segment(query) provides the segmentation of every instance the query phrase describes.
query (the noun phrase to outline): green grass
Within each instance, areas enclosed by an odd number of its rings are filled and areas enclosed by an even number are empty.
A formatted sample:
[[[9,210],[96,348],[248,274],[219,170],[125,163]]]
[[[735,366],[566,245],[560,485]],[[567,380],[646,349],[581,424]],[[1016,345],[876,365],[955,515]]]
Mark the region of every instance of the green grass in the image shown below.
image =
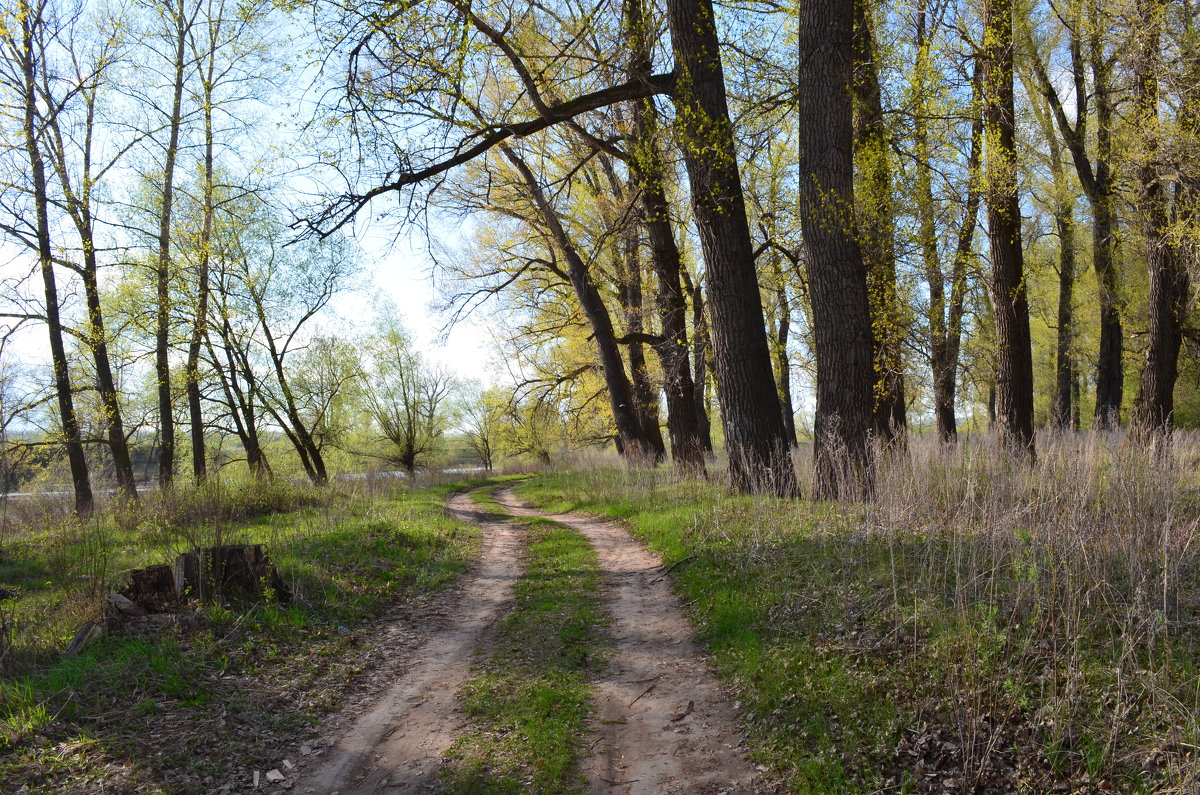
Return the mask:
[[[580,534],[559,524],[539,519],[521,519],[526,535],[527,569],[515,586],[513,610],[498,627],[490,653],[460,692],[465,712],[472,718],[473,726],[454,743],[442,774],[444,790],[456,793],[580,792],[583,784],[579,766],[588,733],[590,679],[605,660],[599,630],[606,620],[596,597],[602,582],[594,549]],[[477,495],[476,504],[500,513],[489,491]]]
[[[1083,562],[1102,556],[1099,550],[1082,548],[1079,558],[1033,535],[1003,544],[984,531],[974,536],[963,527],[936,532],[874,527],[873,507],[734,496],[718,487],[660,477],[648,487],[646,474],[603,472],[545,474],[517,489],[524,498],[546,510],[581,510],[619,518],[672,568],[671,575],[724,679],[736,687],[754,753],[793,793],[919,792],[949,779],[1040,793],[1062,783],[1108,780],[1120,791],[1186,791],[1196,780],[1198,687],[1195,662],[1200,646],[1194,624],[1134,625],[1128,616],[1141,586],[1116,563],[1095,589]],[[1200,605],[1196,592],[1179,590],[1180,613],[1192,616]],[[932,778],[918,772],[939,765],[946,771]]]
[[[443,506],[452,485],[378,497],[325,492],[296,509],[233,518],[216,527],[124,525],[113,515],[9,539],[0,584],[17,587],[20,596],[6,604],[16,646],[9,675],[0,680],[0,791],[78,784],[83,790],[102,765],[116,762],[128,788],[145,791],[217,788],[230,760],[247,766],[279,763],[263,756],[277,736],[304,736],[327,711],[337,707],[346,684],[364,665],[358,653],[372,629],[367,622],[394,603],[418,599],[447,585],[468,566],[478,549],[478,530],[451,519]],[[120,569],[173,560],[174,553],[202,536],[207,542],[264,543],[295,598],[288,605],[268,601],[200,607],[189,619],[191,629],[141,637],[105,637],[73,659],[56,656],[82,617],[98,617],[97,594],[117,587]],[[76,571],[107,568],[103,587],[89,588]],[[92,533],[94,547],[69,543],[79,533]],[[213,743],[196,743],[201,736],[217,738]]]

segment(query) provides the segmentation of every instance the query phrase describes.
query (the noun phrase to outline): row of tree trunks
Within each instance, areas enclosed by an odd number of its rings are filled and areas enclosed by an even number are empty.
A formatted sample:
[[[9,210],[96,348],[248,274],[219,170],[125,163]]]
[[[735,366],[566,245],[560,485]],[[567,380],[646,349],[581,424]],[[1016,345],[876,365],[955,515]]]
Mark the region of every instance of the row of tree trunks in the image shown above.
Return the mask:
[[[636,407],[632,386],[625,370],[624,362],[608,310],[589,273],[588,266],[578,252],[532,171],[521,156],[511,146],[501,145],[501,151],[518,173],[543,225],[568,264],[567,275],[592,332],[608,394],[610,407],[617,432],[618,446],[625,458],[636,461],[652,458],[653,452],[645,438]]]
[[[1062,139],[1070,154],[1081,186],[1092,210],[1093,269],[1098,281],[1099,303],[1099,348],[1097,362],[1095,420],[1100,427],[1119,426],[1123,387],[1123,331],[1115,250],[1114,175],[1112,169],[1112,62],[1105,52],[1101,39],[1099,3],[1091,2],[1073,5],[1074,16],[1069,26],[1072,75],[1075,101],[1074,122],[1069,119],[1057,89],[1041,56],[1035,52],[1031,64],[1041,92],[1049,104]],[[1095,103],[1095,159],[1088,154],[1090,106]],[[1087,86],[1087,71],[1092,77],[1092,87]]]

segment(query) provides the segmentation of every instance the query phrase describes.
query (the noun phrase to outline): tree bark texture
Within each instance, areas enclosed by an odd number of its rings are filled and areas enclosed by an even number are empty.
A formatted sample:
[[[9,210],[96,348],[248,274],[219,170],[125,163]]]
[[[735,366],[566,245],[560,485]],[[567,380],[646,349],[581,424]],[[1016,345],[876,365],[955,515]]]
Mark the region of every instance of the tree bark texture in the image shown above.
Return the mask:
[[[662,367],[668,414],[668,434],[675,467],[682,472],[702,475],[705,471],[704,454],[690,361],[687,328],[687,306],[681,281],[682,261],[671,223],[670,209],[664,184],[666,171],[658,139],[658,116],[652,97],[633,102],[633,140],[629,161],[630,171],[641,192],[641,218],[649,243],[652,267],[656,278],[655,304],[661,329],[661,341],[654,346]],[[631,80],[649,78],[652,68],[649,39],[644,7],[640,0],[625,0],[625,23],[628,29],[632,54],[629,70]]]
[[[799,74],[800,154],[800,217],[809,257],[808,281],[811,299],[817,372],[817,393],[814,447],[814,496],[825,499],[860,498],[871,493],[874,467],[871,434],[874,423],[874,356],[866,268],[860,249],[854,219],[852,99],[851,91],[854,0],[812,0],[801,5],[800,52],[804,53]]]
[[[1135,60],[1135,115],[1143,140],[1137,170],[1138,183],[1137,214],[1141,229],[1149,280],[1148,315],[1148,341],[1134,409],[1134,425],[1143,432],[1166,434],[1172,429],[1173,398],[1189,290],[1188,274],[1168,233],[1170,221],[1164,176],[1157,165],[1160,159],[1160,138],[1158,70],[1165,3],[1161,0],[1145,0],[1140,4],[1143,16]]]
[[[983,80],[986,151],[985,194],[992,265],[991,296],[994,312],[998,347],[996,369],[997,420],[1000,432],[1006,444],[1033,457],[1034,451],[1032,354],[1028,306],[1025,287],[1016,166],[1013,70],[1013,0],[984,0]]]
[[[906,431],[906,409],[901,346],[905,324],[896,286],[895,219],[889,137],[884,118],[880,83],[868,0],[854,0],[853,68],[854,118],[854,161],[857,173],[855,218],[867,276],[872,328],[874,371],[874,431],[885,447],[903,447]]]
[[[731,475],[736,488],[746,492],[767,492],[782,496],[795,496],[799,490],[776,395],[748,223],[728,108],[712,0],[669,0],[667,7],[677,74],[675,103],[697,227],[706,265],[718,394],[721,405]]]

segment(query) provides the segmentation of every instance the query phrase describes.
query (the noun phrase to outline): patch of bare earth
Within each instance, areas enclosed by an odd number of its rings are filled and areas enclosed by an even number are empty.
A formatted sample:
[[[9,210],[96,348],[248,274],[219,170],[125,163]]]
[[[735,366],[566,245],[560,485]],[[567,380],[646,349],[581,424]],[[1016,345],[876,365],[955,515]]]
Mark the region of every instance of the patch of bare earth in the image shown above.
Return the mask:
[[[596,738],[584,767],[589,793],[745,793],[769,790],[765,782],[756,782],[756,771],[747,760],[736,713],[712,673],[658,559],[615,524],[579,514],[546,515],[532,509],[506,490],[497,492],[497,500],[514,515],[547,516],[582,533],[596,548],[608,585],[604,603],[611,617],[615,654],[596,685]]]
[[[479,525],[484,531],[479,560],[458,589],[452,602],[442,601],[443,622],[431,628],[424,642],[379,673],[391,679],[382,691],[344,711],[325,733],[328,749],[319,753],[320,761],[298,775],[297,792],[329,794],[426,792],[435,787],[444,752],[466,722],[454,694],[468,676],[471,656],[490,627],[503,616],[515,582],[521,572],[519,532],[511,522],[498,521],[475,508],[468,495],[452,495],[447,507],[458,520]]]

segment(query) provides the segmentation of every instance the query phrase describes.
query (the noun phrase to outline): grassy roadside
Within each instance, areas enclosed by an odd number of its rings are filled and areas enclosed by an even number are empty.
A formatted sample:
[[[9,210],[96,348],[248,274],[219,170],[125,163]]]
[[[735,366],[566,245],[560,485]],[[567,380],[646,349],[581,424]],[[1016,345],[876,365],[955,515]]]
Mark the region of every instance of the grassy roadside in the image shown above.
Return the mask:
[[[190,617],[191,629],[144,637],[108,636],[71,660],[50,653],[93,608],[90,595],[76,584],[74,572],[103,555],[107,571],[171,559],[188,533],[216,534],[216,528],[123,523],[114,515],[93,523],[97,550],[75,549],[80,563],[55,571],[50,561],[68,542],[43,535],[8,540],[1,583],[18,585],[19,597],[5,605],[19,644],[11,672],[0,681],[0,791],[71,791],[208,792],[241,780],[247,770],[278,767],[277,752],[291,740],[309,735],[322,716],[339,705],[347,684],[368,666],[369,621],[395,602],[417,602],[445,586],[467,567],[478,549],[478,530],[449,518],[443,504],[452,485],[381,496],[330,493],[271,513],[227,516],[218,531],[225,543],[264,543],[295,597],[291,604],[259,603],[204,607]],[[20,573],[45,570],[36,589],[23,584]],[[110,575],[99,592],[110,590],[118,576]]]
[[[595,551],[583,536],[565,526],[544,520],[521,518],[527,534],[526,571],[515,586],[515,608],[497,628],[490,655],[480,661],[476,675],[465,684],[459,695],[474,724],[453,745],[442,773],[444,790],[453,793],[562,793],[580,791],[584,784],[578,767],[588,733],[590,679],[604,660],[598,629],[606,622],[597,597],[602,581]],[[493,513],[506,516],[488,490],[475,493],[477,504]]]
[[[886,506],[836,505],[736,496],[710,484],[677,481],[660,473],[604,471],[546,474],[518,489],[524,498],[548,511],[581,510],[620,519],[665,560],[724,678],[737,688],[755,754],[795,792],[1194,792],[1200,784],[1200,635],[1200,597],[1192,575],[1200,562],[1189,546],[1187,513],[1167,542],[1165,529],[1144,551],[1115,525],[1126,516],[1133,531],[1167,522],[1180,505],[1131,468],[1107,467],[1131,481],[1120,489],[1098,475],[1095,483],[1051,460],[1031,475],[1010,475],[986,462],[974,472],[924,471],[925,486],[880,480]],[[971,486],[978,484],[971,501],[953,491]]]

